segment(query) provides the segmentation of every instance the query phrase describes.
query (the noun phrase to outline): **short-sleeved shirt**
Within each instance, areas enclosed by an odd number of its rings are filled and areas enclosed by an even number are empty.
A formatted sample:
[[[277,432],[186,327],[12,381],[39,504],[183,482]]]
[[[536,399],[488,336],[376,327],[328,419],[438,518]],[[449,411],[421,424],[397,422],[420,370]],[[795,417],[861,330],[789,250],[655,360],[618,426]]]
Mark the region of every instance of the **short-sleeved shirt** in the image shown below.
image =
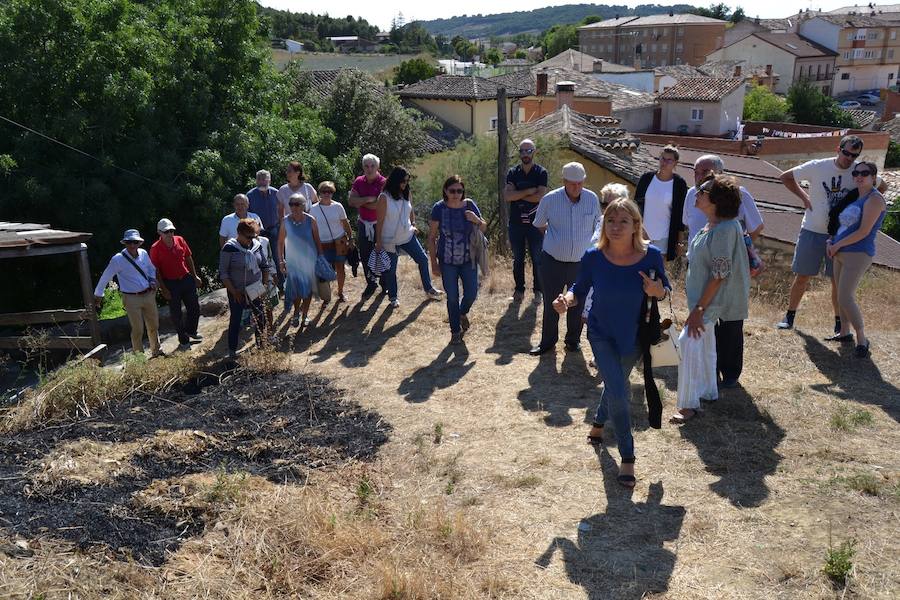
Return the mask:
[[[160,239],[153,243],[149,252],[151,260],[164,280],[179,280],[190,272],[187,265],[186,259],[192,255],[191,249],[183,237],[175,235],[173,239],[173,244],[170,248]]]
[[[233,238],[237,238],[237,226],[241,219],[236,213],[232,213],[223,217],[220,226],[219,235],[227,240]],[[248,211],[247,218],[254,220],[262,227],[262,222],[258,215]]]
[[[548,186],[548,172],[540,165],[533,163],[527,174],[521,163],[509,169],[506,178],[506,183],[511,184],[518,191],[533,188]],[[523,223],[528,224],[533,223],[538,204],[529,202],[525,200],[521,200],[510,203],[510,223]]]
[[[545,194],[539,203],[533,225],[537,227],[547,227],[543,242],[542,250],[560,262],[578,262],[589,246],[601,215],[598,196],[588,189],[583,189],[578,202],[571,202],[563,186]]]
[[[298,190],[292,190],[289,184],[285,184],[280,187],[276,195],[286,215],[290,213],[289,200],[292,195],[296,193],[302,194],[307,200],[307,213],[310,210],[313,200],[316,196],[314,187],[310,183],[303,181]]]
[[[321,243],[329,243],[346,235],[342,222],[347,219],[346,211],[341,204],[333,200],[327,207],[320,202],[313,206],[309,213],[316,219],[317,223]]]
[[[666,275],[662,253],[651,245],[643,258],[633,265],[624,266],[616,265],[609,261],[600,249],[592,248],[585,253],[580,264],[578,277],[571,291],[579,298],[585,298],[589,290],[593,288],[592,305],[588,317],[588,336],[596,336],[613,343],[621,356],[636,350],[641,307],[644,298],[643,281],[640,272],[647,274],[654,270],[666,289],[671,287]]]
[[[434,204],[431,211],[431,220],[438,223],[439,236],[437,242],[436,253],[438,262],[442,264],[455,265],[461,265],[471,260],[469,239],[472,225],[465,217],[465,210],[471,210],[480,217],[481,213],[474,201],[466,198],[465,204],[459,208],[450,208],[443,199]]]
[[[364,197],[378,197],[382,192],[386,179],[381,173],[377,173],[374,181],[370,182],[366,179],[365,175],[361,175],[354,180],[351,189],[356,191],[359,196]],[[367,207],[361,207],[358,209],[360,218],[365,221],[374,222],[378,219],[376,209]]]
[[[271,187],[267,188],[267,192],[263,192],[257,187],[245,193],[249,200],[249,210],[259,216],[261,220],[263,228],[269,229],[279,224],[281,219],[281,214],[279,202],[277,195],[277,190]]]
[[[844,170],[838,169],[835,158],[827,158],[807,162],[793,169],[794,178],[798,182],[805,180],[809,182],[808,194],[812,208],[806,210],[800,228],[823,234],[827,234],[829,215],[830,209],[840,202],[848,192],[856,188],[851,175],[852,165]]]
[[[705,323],[713,323],[720,319],[724,321],[733,321],[746,319],[748,314],[748,300],[750,287],[749,264],[748,256],[741,226],[736,219],[721,222],[710,228],[701,230],[694,238],[691,244],[689,266],[685,281],[685,289],[689,308],[693,308],[699,301],[708,282],[714,277],[723,281],[711,303],[704,308],[703,319]]]
[[[707,224],[707,219],[704,213],[696,207],[696,187],[690,187],[687,193],[683,209],[682,221],[688,229],[688,237],[687,241],[688,247],[695,236]],[[749,233],[755,231],[764,223],[753,197],[742,185],[740,188],[741,202],[737,219],[742,223],[745,232]]]

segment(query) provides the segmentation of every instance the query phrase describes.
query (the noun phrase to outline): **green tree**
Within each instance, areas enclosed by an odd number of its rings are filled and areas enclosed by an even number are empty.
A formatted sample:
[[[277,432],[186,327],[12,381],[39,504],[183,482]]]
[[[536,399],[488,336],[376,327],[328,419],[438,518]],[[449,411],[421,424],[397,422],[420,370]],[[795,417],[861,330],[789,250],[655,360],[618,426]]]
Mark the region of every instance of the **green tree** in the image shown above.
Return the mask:
[[[823,94],[819,88],[804,80],[795,83],[789,88],[787,96],[787,104],[793,121],[804,124],[821,125],[836,127],[855,127],[856,123],[850,114],[840,108],[836,101],[832,98]]]
[[[400,63],[396,69],[396,74],[394,78],[394,83],[409,85],[425,79],[428,79],[437,75],[438,71],[436,67],[424,59],[420,58],[414,58]]]
[[[582,19],[578,24],[582,26],[591,24],[599,22],[604,20],[602,16],[596,15],[588,15]]]
[[[764,86],[754,85],[750,92],[746,94],[744,104],[743,119],[757,121],[786,121],[788,114],[788,109],[786,101],[782,98],[776,95]]]
[[[527,57],[527,53],[525,50],[521,49],[517,49],[514,54],[514,58],[517,59],[526,59]]]
[[[571,48],[576,48],[578,45],[578,34],[576,25],[555,25],[544,33],[542,45],[544,50],[545,56],[551,57]]]
[[[500,51],[496,48],[489,48],[482,56],[482,61],[491,65],[495,66],[503,60],[503,57]]]
[[[732,23],[738,23],[746,18],[744,10],[742,7],[738,6],[731,15],[730,19]]]
[[[477,47],[468,40],[460,36],[453,37],[452,43],[454,51],[461,61],[471,61],[477,52]]]
[[[900,144],[891,140],[889,142],[889,146],[885,160],[885,168],[893,168],[900,167]]]
[[[688,12],[702,16],[723,20],[729,20],[731,16],[731,10],[726,4],[722,3],[711,4],[709,8],[698,7],[694,9],[687,11]]]

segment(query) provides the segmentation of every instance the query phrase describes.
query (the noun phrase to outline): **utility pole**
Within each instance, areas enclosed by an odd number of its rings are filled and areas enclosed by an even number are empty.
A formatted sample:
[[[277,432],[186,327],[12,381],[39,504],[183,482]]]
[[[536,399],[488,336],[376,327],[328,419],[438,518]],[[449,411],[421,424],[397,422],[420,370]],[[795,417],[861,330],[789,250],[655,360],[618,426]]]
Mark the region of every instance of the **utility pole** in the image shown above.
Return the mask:
[[[507,225],[509,221],[509,206],[504,197],[504,192],[508,167],[508,124],[506,106],[506,88],[501,86],[497,92],[497,128],[498,150],[497,173],[498,205],[500,240],[500,254],[508,255],[509,246],[508,231]]]

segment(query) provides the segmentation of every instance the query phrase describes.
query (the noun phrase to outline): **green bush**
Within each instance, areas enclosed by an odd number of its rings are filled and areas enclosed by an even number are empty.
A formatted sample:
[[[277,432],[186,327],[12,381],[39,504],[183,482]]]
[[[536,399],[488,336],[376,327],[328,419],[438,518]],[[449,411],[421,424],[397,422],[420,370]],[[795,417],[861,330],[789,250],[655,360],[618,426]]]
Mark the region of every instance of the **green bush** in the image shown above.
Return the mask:
[[[118,290],[108,286],[104,292],[104,298],[99,315],[99,320],[104,320],[113,319],[125,316],[126,312],[124,308],[123,299],[121,294]]]

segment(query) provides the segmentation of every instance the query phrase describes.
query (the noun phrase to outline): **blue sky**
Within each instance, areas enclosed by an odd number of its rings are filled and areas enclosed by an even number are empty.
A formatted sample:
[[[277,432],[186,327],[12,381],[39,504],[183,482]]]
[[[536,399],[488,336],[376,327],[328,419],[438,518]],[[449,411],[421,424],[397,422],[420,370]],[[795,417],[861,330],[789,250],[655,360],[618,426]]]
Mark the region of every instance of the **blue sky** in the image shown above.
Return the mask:
[[[456,0],[448,5],[442,2],[417,0],[393,0],[383,3],[370,0],[332,0],[322,3],[294,0],[259,0],[263,5],[296,12],[327,13],[335,18],[350,15],[363,17],[368,21],[385,29],[389,27],[391,20],[398,12],[402,12],[406,20],[425,20],[467,14],[491,14],[533,9],[553,5],[586,3],[591,0],[577,0],[548,2],[539,0],[495,0],[486,5],[483,0]],[[854,0],[823,0],[815,2],[800,0],[758,0],[741,4],[749,16],[767,18],[781,17],[796,13],[799,9],[828,10],[854,4]],[[635,6],[653,2],[649,0],[634,1],[609,0],[608,4]],[[690,0],[658,0],[654,3],[663,5],[690,3]],[[711,0],[693,2],[703,6],[715,3]],[[868,3],[856,0],[862,7]],[[734,8],[739,5],[726,2]]]

